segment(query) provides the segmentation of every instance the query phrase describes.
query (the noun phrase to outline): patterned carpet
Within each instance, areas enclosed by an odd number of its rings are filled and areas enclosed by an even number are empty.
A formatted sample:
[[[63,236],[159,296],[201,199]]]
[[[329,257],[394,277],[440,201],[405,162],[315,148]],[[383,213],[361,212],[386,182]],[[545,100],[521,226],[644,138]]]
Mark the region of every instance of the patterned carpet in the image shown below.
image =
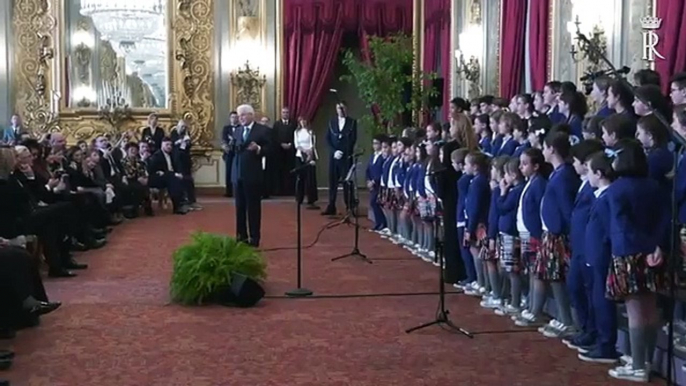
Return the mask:
[[[17,352],[14,367],[0,376],[11,379],[13,386],[149,386],[384,385],[538,385],[621,385],[606,377],[606,366],[583,363],[559,341],[547,339],[537,333],[518,330],[507,320],[479,307],[477,299],[459,295],[449,295],[448,304],[454,322],[477,335],[472,339],[433,327],[408,335],[403,330],[432,319],[437,305],[437,295],[302,299],[267,298],[252,310],[217,307],[189,308],[168,304],[168,281],[171,270],[171,252],[195,230],[234,234],[233,206],[213,200],[205,205],[205,210],[181,218],[164,214],[121,225],[112,233],[110,246],[78,257],[92,267],[75,279],[46,281],[51,298],[65,302],[60,310],[44,318],[41,327],[20,332],[10,347]],[[330,258],[351,251],[353,228],[341,226],[323,233],[317,245],[304,251],[304,284],[318,295],[431,292],[437,289],[437,269],[365,231],[361,231],[360,249],[375,261],[372,265],[351,258],[331,263]],[[294,204],[283,202],[264,202],[264,248],[295,246]],[[295,250],[267,252],[270,276],[266,284],[267,294],[279,296],[295,285]],[[316,212],[304,211],[304,244],[309,244],[327,220]]]

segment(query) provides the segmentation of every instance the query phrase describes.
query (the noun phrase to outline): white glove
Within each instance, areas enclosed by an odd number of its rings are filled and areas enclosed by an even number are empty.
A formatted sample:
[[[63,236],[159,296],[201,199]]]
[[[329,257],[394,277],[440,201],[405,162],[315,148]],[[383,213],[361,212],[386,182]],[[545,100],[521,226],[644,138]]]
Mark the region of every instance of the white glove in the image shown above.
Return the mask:
[[[339,150],[337,150],[336,152],[335,150],[334,157],[335,159],[340,160],[343,156],[343,152]]]

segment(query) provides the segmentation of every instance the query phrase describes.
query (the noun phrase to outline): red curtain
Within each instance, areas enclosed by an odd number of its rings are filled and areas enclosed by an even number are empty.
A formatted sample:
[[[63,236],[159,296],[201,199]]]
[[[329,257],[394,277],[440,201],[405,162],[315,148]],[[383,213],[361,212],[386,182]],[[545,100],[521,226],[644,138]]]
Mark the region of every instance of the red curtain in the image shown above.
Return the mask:
[[[530,0],[529,6],[531,7],[529,14],[529,49],[531,85],[533,90],[538,91],[542,90],[547,81],[548,59],[547,55],[548,51],[549,14],[550,0]]]
[[[443,93],[443,107],[444,119],[447,119],[448,113],[448,106],[450,98],[450,84],[451,58],[453,57],[450,51],[451,44],[450,25],[451,7],[450,0],[433,0],[424,2],[424,46],[423,69],[427,72],[437,72],[438,77],[444,79],[444,85],[443,90],[436,90]]]
[[[673,0],[657,0],[657,17],[662,19],[661,27],[657,31],[659,39],[656,49],[665,59],[656,58],[655,70],[661,75],[663,90],[668,94],[670,77],[676,73],[686,70],[686,3],[682,0],[677,1]]]
[[[524,59],[526,16],[526,1],[522,0],[502,0],[501,16],[500,47],[500,97],[508,99],[520,92],[521,88],[524,71]]]
[[[412,0],[284,0],[285,39],[285,105],[299,116],[312,119],[321,101],[339,56],[343,34],[351,31],[360,33],[363,60],[370,60],[366,36],[371,35],[385,36],[391,33],[403,32],[412,34]]]

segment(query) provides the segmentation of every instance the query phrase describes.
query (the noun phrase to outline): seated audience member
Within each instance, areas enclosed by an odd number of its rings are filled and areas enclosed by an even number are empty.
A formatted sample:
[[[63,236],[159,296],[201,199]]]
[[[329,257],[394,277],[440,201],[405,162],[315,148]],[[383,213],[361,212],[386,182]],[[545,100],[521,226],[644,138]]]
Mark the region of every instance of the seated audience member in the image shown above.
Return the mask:
[[[171,139],[167,137],[162,140],[161,149],[154,153],[151,157],[148,164],[149,183],[150,187],[160,189],[166,189],[172,201],[173,207],[173,213],[182,215],[187,213],[190,209],[184,203],[184,199],[189,184],[184,184],[184,178],[181,167],[173,152],[173,147]]]
[[[671,79],[670,84],[670,95],[672,102],[673,106],[680,106],[686,104],[686,72],[676,73]]]
[[[36,325],[40,316],[52,312],[61,306],[60,302],[49,302],[39,271],[39,262],[24,248],[14,241],[0,237],[0,327],[8,336],[8,331]]]
[[[12,174],[17,166],[14,148],[0,148],[0,213],[2,217],[0,224],[0,237],[11,240],[27,235],[36,235],[43,249],[44,254],[49,267],[49,276],[54,277],[70,277],[77,276],[69,269],[82,269],[88,266],[76,263],[70,253],[70,239],[66,222],[68,216],[62,207],[34,201],[29,193],[17,178],[13,178]],[[52,184],[60,184],[53,181]]]
[[[100,197],[101,203],[105,205],[109,213],[110,219],[110,225],[119,225],[123,220],[121,216],[120,198],[115,191],[115,187],[107,180],[101,166],[101,152],[96,149],[92,149],[87,153],[86,160],[83,166],[84,174],[100,189],[87,189]],[[103,193],[98,193],[100,191]]]
[[[104,236],[107,232],[106,228],[111,222],[110,214],[106,206],[106,196],[104,190],[98,186],[92,178],[92,172],[88,165],[87,151],[83,152],[79,146],[73,146],[67,153],[67,167],[65,171],[69,177],[69,187],[73,197],[77,198],[77,202],[84,206],[88,220],[94,229],[94,233],[101,235],[96,237],[104,240]]]
[[[130,196],[130,189],[124,177],[122,163],[122,153],[114,148],[105,136],[98,136],[94,141],[94,147],[99,152],[100,160],[100,167],[108,184],[112,186],[115,194],[119,198],[118,205],[115,209],[117,213],[121,212],[125,217],[132,217],[132,207],[126,198]]]
[[[191,149],[192,145],[189,128],[186,121],[180,120],[175,128],[171,130],[170,138],[174,146],[172,153],[178,162],[181,174],[183,175],[183,181],[186,188],[186,203],[189,210],[198,210],[203,209],[196,201],[194,181],[192,175],[192,164]]]
[[[131,142],[126,145],[126,156],[122,161],[123,170],[129,189],[129,196],[126,200],[127,204],[132,207],[132,216],[137,218],[139,209],[141,206],[148,217],[153,215],[149,186],[148,185],[148,176],[147,167],[139,157],[138,152],[138,143]]]

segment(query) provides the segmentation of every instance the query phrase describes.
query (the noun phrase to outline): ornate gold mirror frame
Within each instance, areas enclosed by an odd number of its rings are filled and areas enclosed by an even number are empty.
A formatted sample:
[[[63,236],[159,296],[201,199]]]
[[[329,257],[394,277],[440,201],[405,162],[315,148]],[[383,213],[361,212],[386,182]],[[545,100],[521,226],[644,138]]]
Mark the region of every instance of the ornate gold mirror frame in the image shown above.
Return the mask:
[[[167,108],[158,110],[146,109],[132,109],[123,113],[127,120],[112,119],[116,112],[111,109],[70,109],[61,98],[65,86],[65,0],[15,0],[13,17],[15,60],[14,85],[15,108],[35,135],[57,132],[63,133],[69,141],[88,140],[100,134],[119,136],[123,131],[132,130],[137,131],[146,125],[147,115],[157,111],[162,125],[169,130],[182,118],[190,123],[195,152],[206,153],[213,149],[214,129],[213,77],[212,52],[214,33],[213,0],[167,0],[169,29],[167,38],[169,56],[168,63],[169,79]]]

